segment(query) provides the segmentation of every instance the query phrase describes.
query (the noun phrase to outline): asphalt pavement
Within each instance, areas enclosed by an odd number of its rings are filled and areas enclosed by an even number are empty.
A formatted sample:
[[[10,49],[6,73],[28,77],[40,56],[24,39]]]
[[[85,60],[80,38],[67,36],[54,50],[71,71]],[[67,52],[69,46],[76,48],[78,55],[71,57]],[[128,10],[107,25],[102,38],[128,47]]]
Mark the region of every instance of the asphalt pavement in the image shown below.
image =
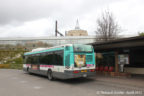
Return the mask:
[[[53,81],[49,81],[46,77],[41,76],[32,74],[32,75],[22,71],[23,70],[5,69],[0,69],[0,96],[144,96],[144,88],[143,86],[139,86],[128,84],[123,83],[111,82],[110,81],[111,80],[107,78],[109,81],[96,77],[88,78],[84,78],[65,80],[59,80],[57,79]],[[114,81],[118,79],[113,79],[113,81]]]

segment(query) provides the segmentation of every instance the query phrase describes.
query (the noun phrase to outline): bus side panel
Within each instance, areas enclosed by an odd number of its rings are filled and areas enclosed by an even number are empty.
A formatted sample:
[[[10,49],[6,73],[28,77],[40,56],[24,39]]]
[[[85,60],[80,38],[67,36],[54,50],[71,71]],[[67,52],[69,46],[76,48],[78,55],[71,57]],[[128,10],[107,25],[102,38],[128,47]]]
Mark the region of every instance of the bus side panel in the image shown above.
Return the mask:
[[[65,47],[64,54],[64,67],[68,68],[72,68],[70,67],[73,66],[74,62],[74,58],[73,47],[71,46],[68,48]]]
[[[96,56],[94,50],[93,51],[93,63],[95,66],[96,69]]]

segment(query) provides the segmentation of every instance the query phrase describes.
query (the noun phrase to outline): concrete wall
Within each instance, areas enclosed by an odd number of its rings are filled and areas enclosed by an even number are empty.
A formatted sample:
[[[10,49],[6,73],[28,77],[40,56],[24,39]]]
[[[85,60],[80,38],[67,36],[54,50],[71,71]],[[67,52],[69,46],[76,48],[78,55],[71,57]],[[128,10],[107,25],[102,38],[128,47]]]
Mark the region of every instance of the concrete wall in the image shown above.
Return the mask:
[[[124,71],[127,72],[134,74],[144,74],[144,68],[133,68],[128,67],[124,68]]]

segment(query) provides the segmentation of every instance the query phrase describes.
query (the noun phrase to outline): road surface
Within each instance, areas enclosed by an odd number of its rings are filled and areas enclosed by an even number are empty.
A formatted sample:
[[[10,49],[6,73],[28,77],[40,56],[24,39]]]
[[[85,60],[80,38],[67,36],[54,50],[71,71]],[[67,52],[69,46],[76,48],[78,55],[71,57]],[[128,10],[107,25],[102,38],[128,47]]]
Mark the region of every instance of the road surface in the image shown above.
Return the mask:
[[[84,79],[85,78],[66,80],[61,80],[49,81],[46,77],[35,75],[31,75],[26,73],[21,70],[5,69],[0,69],[0,96],[144,96],[144,88],[142,87],[133,86],[107,82],[97,80],[97,77]]]

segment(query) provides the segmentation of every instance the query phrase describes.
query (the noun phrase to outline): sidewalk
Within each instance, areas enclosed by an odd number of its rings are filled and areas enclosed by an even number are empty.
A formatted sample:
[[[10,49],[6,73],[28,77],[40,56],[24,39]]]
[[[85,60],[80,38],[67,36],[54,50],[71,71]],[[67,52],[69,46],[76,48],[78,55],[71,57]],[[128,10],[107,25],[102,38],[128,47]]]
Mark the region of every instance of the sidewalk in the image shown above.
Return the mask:
[[[125,85],[127,85],[139,87],[143,87],[144,89],[144,77],[134,77],[136,76],[132,77],[115,77],[100,75],[96,75],[96,80],[101,81],[115,83]]]

